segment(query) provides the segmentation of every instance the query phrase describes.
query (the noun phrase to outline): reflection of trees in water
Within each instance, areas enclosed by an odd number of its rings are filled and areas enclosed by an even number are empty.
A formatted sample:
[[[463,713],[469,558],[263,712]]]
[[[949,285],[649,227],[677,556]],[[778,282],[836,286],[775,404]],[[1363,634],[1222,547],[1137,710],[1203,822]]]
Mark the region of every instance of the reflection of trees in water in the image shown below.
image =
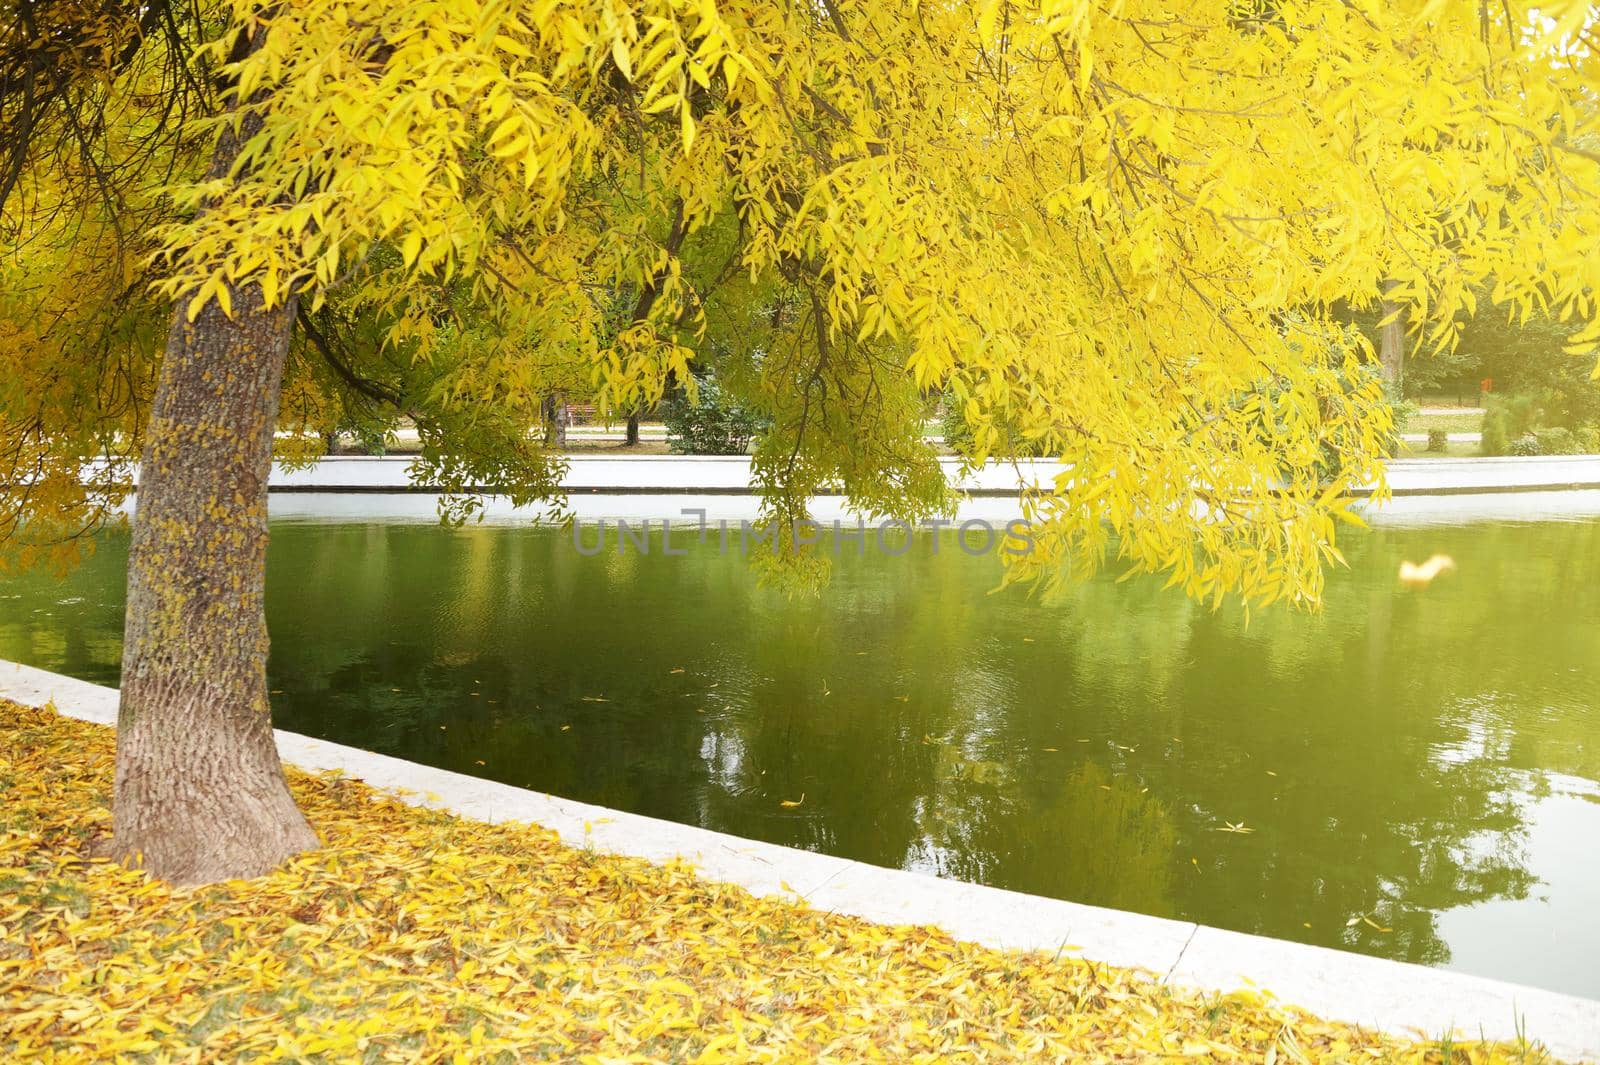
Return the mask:
[[[1045,810],[1025,837],[1027,844],[1039,852],[1041,859],[1053,857],[1060,864],[1054,878],[1056,889],[1022,888],[1103,905],[1112,905],[1163,916],[1174,912],[1170,888],[1177,834],[1164,805],[1144,787],[1126,777],[1113,777],[1091,762],[1072,772],[1061,790],[1060,798]],[[1046,859],[1032,864],[1037,870],[1050,868]]]
[[[1259,613],[1247,629],[1237,618],[1164,602],[1144,589],[1124,593],[1123,609],[1163,616],[1179,633],[1170,641],[1145,639],[1145,629],[1104,634],[1091,649],[1072,648],[1080,679],[1091,689],[1114,690],[1132,673],[1151,677],[1149,699],[1125,715],[1112,706],[1110,730],[1156,745],[1138,771],[1194,815],[1184,818],[1181,848],[1194,854],[1200,870],[1182,890],[1186,917],[1431,962],[1449,957],[1434,928],[1433,912],[1486,899],[1525,897],[1531,886],[1522,851],[1531,769],[1572,769],[1596,743],[1589,680],[1571,672],[1596,649],[1596,592],[1567,596],[1573,567],[1595,557],[1600,525],[1583,525],[1380,531],[1348,546],[1354,575],[1331,578],[1324,613],[1314,618]],[[1393,581],[1400,560],[1441,550],[1457,556],[1461,571],[1425,594],[1400,592]],[[1111,614],[1110,589],[1091,585],[1074,605],[1088,616]],[[1244,839],[1211,834],[1217,822],[1244,820],[1257,830]],[[1259,884],[1261,898],[1241,907],[1239,884]],[[1388,933],[1348,919],[1371,912]],[[1176,653],[1188,658],[1188,669],[1163,667]]]
[[[0,576],[0,658],[33,664],[96,683],[117,686],[120,675],[122,617],[127,543],[126,535],[108,531],[99,538],[99,550],[93,551],[63,580],[50,570],[34,570]]]
[[[862,676],[853,713],[793,694],[814,661],[826,661],[835,697],[843,685],[831,675],[854,650],[798,639],[753,713],[738,719],[747,750],[786,765],[806,761],[813,779],[835,779],[806,841],[877,861],[899,860],[946,875],[1428,962],[1449,957],[1433,921],[1435,912],[1488,899],[1525,897],[1532,886],[1523,853],[1532,741],[1566,744],[1548,763],[1571,771],[1577,753],[1596,748],[1586,677],[1564,692],[1551,682],[1593,651],[1597,606],[1593,593],[1562,601],[1573,567],[1599,556],[1600,525],[1380,531],[1347,544],[1354,573],[1333,576],[1322,615],[1258,614],[1248,627],[1232,612],[1211,613],[1145,585],[1088,585],[1051,613],[1012,597],[978,600],[985,578],[976,567],[926,565],[914,581],[877,583],[865,645],[893,682]],[[1104,765],[1114,795],[1151,795],[1172,833],[1118,835],[1121,813],[1058,798],[1094,761]],[[1400,561],[1438,550],[1456,555],[1462,571],[1423,595],[1399,591],[1393,578]],[[1466,701],[1497,688],[1486,711],[1464,712]],[[889,701],[897,685],[915,690],[915,706]],[[1249,834],[1218,831],[1230,823],[1247,825]],[[1070,863],[1069,847],[1092,858]]]
[[[904,863],[964,879],[1431,962],[1446,957],[1432,913],[1479,900],[1526,896],[1524,822],[1546,769],[1600,780],[1594,682],[1586,667],[1600,645],[1600,588],[1586,579],[1600,555],[1600,522],[1377,531],[1345,542],[1353,573],[1332,575],[1322,615],[1211,613],[1145,582],[1089,584],[1046,608],[1013,591],[988,597],[998,574],[989,561],[918,546],[900,559],[839,557],[832,587],[796,601],[756,589],[742,559],[691,546],[689,558],[577,553],[563,532],[380,526],[276,526],[267,588],[280,725],[558,794],[875,862]],[[113,542],[67,586],[23,584],[28,600],[0,600],[0,651],[79,672],[115,667],[121,593],[121,544]],[[1399,561],[1452,553],[1461,568],[1420,595],[1395,587]],[[29,612],[69,593],[91,605],[51,618]],[[1391,932],[1345,922],[1364,912]],[[1249,826],[1249,835],[1216,831],[1227,822]]]
[[[1173,913],[1172,881],[1177,834],[1165,806],[1132,778],[1114,775],[1092,761],[1076,767],[1060,782],[1054,798],[1034,809],[1021,809],[1016,802],[984,802],[929,809],[922,837],[914,842],[905,864],[963,880],[988,883],[1001,882],[1013,889],[1097,905],[1107,905],[1165,917]],[[1003,784],[993,763],[975,763],[992,784]]]

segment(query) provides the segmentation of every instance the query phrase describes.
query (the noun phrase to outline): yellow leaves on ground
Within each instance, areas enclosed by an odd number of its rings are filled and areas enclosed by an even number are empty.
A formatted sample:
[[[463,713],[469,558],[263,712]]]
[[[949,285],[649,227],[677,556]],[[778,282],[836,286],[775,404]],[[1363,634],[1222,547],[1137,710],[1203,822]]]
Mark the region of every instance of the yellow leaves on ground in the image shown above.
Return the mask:
[[[539,827],[480,824],[409,806],[335,775],[291,774],[293,790],[326,845],[260,880],[178,891],[124,868],[79,858],[86,841],[108,827],[113,745],[111,730],[58,718],[53,712],[0,703],[0,961],[0,1056],[3,1060],[756,1062],[1265,1060],[1443,1062],[1439,1047],[1390,1039],[1295,1014],[1246,993],[1221,998],[1178,995],[1137,974],[1067,958],[1007,953],[956,942],[927,927],[882,927],[701,880],[682,863],[663,866],[572,849]],[[1544,1060],[1519,1048],[1456,1045],[1451,1064]]]

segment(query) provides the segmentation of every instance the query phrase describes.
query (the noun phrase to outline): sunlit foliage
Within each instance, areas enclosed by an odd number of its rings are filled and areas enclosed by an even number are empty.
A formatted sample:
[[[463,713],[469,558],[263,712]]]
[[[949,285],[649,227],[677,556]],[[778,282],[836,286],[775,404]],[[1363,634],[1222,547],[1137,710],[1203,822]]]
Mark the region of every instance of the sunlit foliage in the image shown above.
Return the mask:
[[[753,473],[772,518],[795,520],[816,491],[840,487],[867,512],[920,518],[949,502],[921,426],[932,392],[952,394],[968,422],[973,462],[1024,449],[1061,457],[1072,472],[1027,502],[1041,549],[1013,561],[1010,577],[1057,582],[1108,564],[1165,572],[1192,596],[1314,602],[1350,487],[1377,477],[1392,427],[1364,338],[1336,324],[1333,304],[1370,305],[1386,281],[1423,348],[1449,347],[1482,285],[1517,315],[1541,308],[1569,326],[1575,352],[1593,351],[1600,266],[1593,27],[1575,5],[1285,1],[1084,0],[933,5],[883,0],[810,4],[653,0],[311,0],[286,6],[239,0],[198,59],[232,79],[227,98],[261,118],[230,175],[183,186],[163,240],[161,291],[191,313],[240,284],[383,326],[378,343],[352,354],[351,378],[385,380],[407,410],[438,421],[441,454],[484,433],[488,468],[547,487],[550,469],[534,454],[499,463],[500,449],[523,447],[544,395],[578,377],[612,411],[655,401],[722,321],[762,340],[744,375],[748,400],[773,418]],[[228,59],[242,30],[265,38],[245,59]],[[73,377],[88,373],[71,344],[55,349]],[[131,73],[106,80],[109,95],[142,91]]]

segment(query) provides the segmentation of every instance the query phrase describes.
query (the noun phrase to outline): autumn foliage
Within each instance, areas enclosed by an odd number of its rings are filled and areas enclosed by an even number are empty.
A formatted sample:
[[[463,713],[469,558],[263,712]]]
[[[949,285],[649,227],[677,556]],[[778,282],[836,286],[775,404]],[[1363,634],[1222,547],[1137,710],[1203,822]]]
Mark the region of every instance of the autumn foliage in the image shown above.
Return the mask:
[[[682,863],[664,866],[567,847],[540,827],[482,824],[412,807],[351,780],[294,773],[293,790],[328,845],[258,880],[183,891],[121,867],[78,857],[85,841],[104,829],[113,750],[110,730],[60,718],[54,712],[0,703],[0,781],[9,799],[0,812],[0,1053],[9,1060],[241,1061],[562,1061],[581,1062],[1048,1061],[1119,1062],[1189,1058],[1279,1062],[1548,1063],[1537,1045],[1408,1042],[1299,1014],[1249,993],[1203,997],[1173,990],[1143,974],[1060,956],[1008,953],[954,941],[934,928],[878,926],[701,879]]]
[[[1466,315],[1551,311],[1581,354],[1593,350],[1600,267],[1594,33],[1585,4],[1205,0],[1175,8],[1152,0],[991,0],[970,4],[555,0],[312,0],[291,4],[216,5],[130,62],[110,46],[76,55],[107,134],[86,158],[160,151],[176,200],[149,207],[161,182],[140,170],[126,201],[146,224],[126,255],[155,266],[141,280],[191,313],[249,283],[273,302],[297,296],[324,333],[364,338],[324,361],[303,335],[288,373],[306,411],[391,400],[420,421],[437,456],[455,453],[534,495],[554,490],[548,466],[520,452],[546,394],[578,385],[614,411],[657,399],[717,337],[728,339],[746,401],[772,422],[757,452],[755,480],[773,517],[797,518],[814,492],[841,487],[864,512],[917,518],[948,504],[921,430],[929,394],[948,394],[969,426],[973,461],[1022,450],[1065,458],[1076,472],[1029,502],[1043,549],[1016,564],[1014,578],[1075,579],[1110,562],[1163,573],[1193,596],[1314,602],[1351,486],[1377,476],[1393,429],[1364,338],[1340,328],[1336,307],[1373,304],[1384,285],[1424,350],[1451,345]],[[0,396],[0,444],[14,457],[108,447],[135,431],[143,372],[111,377],[48,312],[73,298],[38,281],[29,313],[11,307],[0,333],[6,380],[84,381],[84,387]],[[43,276],[85,232],[111,240],[80,165],[39,135],[5,210],[6,280]],[[173,98],[172,52],[229,87],[171,138],[138,139]],[[230,172],[205,181],[203,143],[245,111],[261,120]],[[12,518],[80,517],[70,488],[24,498],[5,488]],[[130,412],[91,440],[62,428],[113,402]],[[65,130],[69,106],[39,119]],[[259,45],[239,59],[242,31]]]

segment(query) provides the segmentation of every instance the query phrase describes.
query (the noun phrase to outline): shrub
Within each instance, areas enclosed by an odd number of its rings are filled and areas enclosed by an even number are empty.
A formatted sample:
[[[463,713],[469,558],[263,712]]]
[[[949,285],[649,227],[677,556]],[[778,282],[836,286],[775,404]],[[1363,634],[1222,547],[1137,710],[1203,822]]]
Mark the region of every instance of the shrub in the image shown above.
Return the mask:
[[[966,453],[969,449],[972,439],[972,432],[965,419],[960,402],[953,397],[946,395],[940,403],[940,434],[947,449],[959,453]]]
[[[1384,388],[1385,396],[1391,410],[1392,418],[1392,429],[1386,444],[1386,453],[1391,456],[1398,456],[1404,451],[1402,435],[1407,425],[1420,411],[1419,405],[1411,400],[1406,398],[1391,384],[1386,384]]]
[[[1600,453],[1600,425],[1593,423],[1588,423],[1575,430],[1575,440],[1580,454],[1595,454]]]
[[[1491,409],[1485,412],[1481,429],[1480,453],[1487,456],[1507,454],[1510,441],[1508,429],[1503,414]]]
[[[1429,430],[1427,436],[1427,452],[1446,452],[1448,441],[1448,432],[1443,429],[1435,428]]]
[[[961,402],[947,394],[940,400],[940,434],[947,450],[963,455],[970,454],[974,439],[973,431],[967,422]],[[1044,457],[1047,453],[1045,447],[1041,442],[1027,440],[1006,422],[997,422],[1001,430],[1003,440],[998,449],[996,457],[1016,457],[1023,458]]]
[[[1413,400],[1402,396],[1391,386],[1385,386],[1385,393],[1389,401],[1392,412],[1393,421],[1398,431],[1419,414],[1420,410],[1419,404]]]
[[[742,405],[711,378],[698,380],[697,399],[692,404],[682,390],[675,391],[665,399],[661,407],[662,419],[668,432],[670,449],[677,454],[746,454],[753,437],[765,430],[769,423],[764,416]]]
[[[1538,409],[1531,395],[1491,395],[1487,396],[1480,449],[1484,455],[1518,454],[1512,449],[1517,441],[1531,432],[1537,420]]]
[[[1505,454],[1518,457],[1527,457],[1541,455],[1540,441],[1533,433],[1526,433],[1512,441]]]
[[[1571,430],[1561,427],[1552,427],[1536,430],[1534,435],[1537,442],[1540,454],[1551,455],[1569,455],[1579,453],[1579,444],[1576,436]]]

